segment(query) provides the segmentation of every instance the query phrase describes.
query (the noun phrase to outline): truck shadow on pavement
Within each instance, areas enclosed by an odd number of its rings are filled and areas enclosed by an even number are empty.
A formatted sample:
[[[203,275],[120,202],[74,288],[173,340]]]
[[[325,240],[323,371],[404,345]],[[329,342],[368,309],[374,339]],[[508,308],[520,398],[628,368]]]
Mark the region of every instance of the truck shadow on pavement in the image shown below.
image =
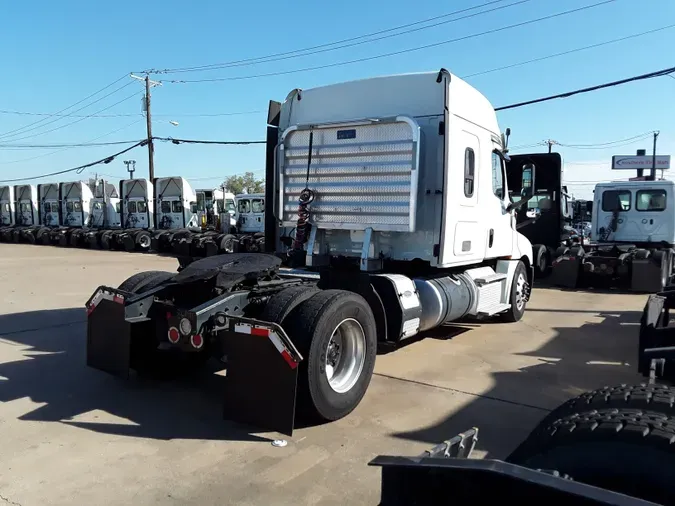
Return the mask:
[[[27,397],[38,406],[17,416],[18,420],[57,422],[102,433],[163,440],[178,439],[194,439],[248,441],[269,441],[269,439],[250,434],[245,426],[222,419],[224,377],[213,374],[218,367],[217,362],[196,376],[170,381],[145,380],[135,377],[125,381],[86,366],[86,314],[82,307],[0,315],[0,418],[7,417],[2,415],[3,404]]]
[[[494,371],[490,373],[493,386],[487,391],[477,394],[469,404],[436,423],[412,431],[393,433],[392,437],[427,443],[430,447],[472,427],[479,427],[479,441],[476,448],[488,458],[505,459],[515,448],[550,411],[569,399],[589,390],[626,383],[639,384],[646,380],[636,372],[637,347],[639,324],[642,311],[623,311],[614,313],[578,310],[534,309],[528,308],[528,312],[540,312],[561,313],[560,318],[564,321],[564,313],[588,313],[587,322],[579,327],[553,327],[554,335],[546,343],[531,351],[513,354],[527,364],[512,372]],[[519,323],[527,331],[545,331],[528,324],[527,319]],[[494,338],[502,337],[495,333]]]

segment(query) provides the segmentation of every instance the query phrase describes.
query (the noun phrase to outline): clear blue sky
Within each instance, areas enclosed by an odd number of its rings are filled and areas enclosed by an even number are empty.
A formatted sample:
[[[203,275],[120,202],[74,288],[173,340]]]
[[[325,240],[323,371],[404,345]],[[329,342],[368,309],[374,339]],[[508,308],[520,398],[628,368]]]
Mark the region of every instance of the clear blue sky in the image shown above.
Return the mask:
[[[151,68],[174,68],[232,61],[298,49],[352,37],[487,3],[483,0],[377,2],[360,0],[320,3],[304,0],[284,4],[263,0],[252,2],[228,2],[209,0],[191,3],[173,0],[134,2],[127,0],[99,3],[76,0],[60,2],[42,1],[3,3],[0,110],[54,114],[128,73]],[[419,51],[332,68],[245,80],[187,84],[166,84],[153,90],[154,135],[199,139],[244,140],[264,138],[267,100],[283,100],[289,90],[378,75],[433,70],[443,67],[462,76],[636,34],[675,23],[675,3],[671,0],[617,0],[599,7],[521,27]],[[675,78],[662,77],[572,98],[499,113],[500,126],[512,128],[512,146],[532,144],[550,138],[565,144],[598,144],[660,129],[659,153],[672,154],[675,150]],[[466,79],[498,106],[673,66],[672,49],[675,45],[675,27],[634,39]],[[159,79],[194,79],[253,75],[284,71],[367,57],[464,36],[592,4],[601,0],[532,0],[498,11],[375,42],[299,58],[211,71],[155,76]],[[226,175],[264,169],[264,147],[178,146],[161,143],[156,146],[156,176],[179,174],[193,179],[193,186],[215,185]],[[0,113],[0,144],[42,144],[139,139],[145,135],[143,116],[89,118],[48,133],[80,118],[67,117],[32,130],[1,135],[43,118]],[[86,163],[120,150],[117,146],[66,149],[46,156],[57,149],[0,149],[0,179],[41,174]],[[612,154],[631,154],[639,147],[651,149],[651,139],[604,149],[558,148],[567,163],[565,177],[569,182],[612,178],[607,168]],[[99,114],[140,114],[142,84],[136,82],[75,114],[87,115],[108,107],[138,91],[137,95]],[[118,177],[125,176],[124,158],[136,159],[138,177],[147,174],[147,150],[140,148],[108,164],[90,170]],[[128,82],[129,78],[63,114],[68,114]],[[592,184],[572,184],[575,194],[588,196]],[[201,117],[195,115],[259,111],[255,114]],[[86,178],[88,173],[56,177],[60,180]],[[482,10],[516,2],[505,0]]]

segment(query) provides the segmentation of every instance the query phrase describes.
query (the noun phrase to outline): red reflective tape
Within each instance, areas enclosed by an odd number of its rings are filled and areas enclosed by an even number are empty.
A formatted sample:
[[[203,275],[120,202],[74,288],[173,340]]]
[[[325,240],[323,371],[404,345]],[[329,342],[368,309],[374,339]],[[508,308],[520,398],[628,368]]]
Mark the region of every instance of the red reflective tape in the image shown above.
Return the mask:
[[[96,307],[93,303],[92,306],[91,304],[87,309],[87,314],[88,316],[92,314]]]
[[[295,369],[298,365],[291,356],[287,350],[283,350],[281,353],[282,356],[286,361],[292,369]]]
[[[268,337],[270,332],[269,329],[263,328],[261,328],[251,327],[251,335],[261,336],[266,337]]]
[[[124,302],[124,298],[118,295],[114,295],[113,298],[113,302],[121,304],[125,303]]]

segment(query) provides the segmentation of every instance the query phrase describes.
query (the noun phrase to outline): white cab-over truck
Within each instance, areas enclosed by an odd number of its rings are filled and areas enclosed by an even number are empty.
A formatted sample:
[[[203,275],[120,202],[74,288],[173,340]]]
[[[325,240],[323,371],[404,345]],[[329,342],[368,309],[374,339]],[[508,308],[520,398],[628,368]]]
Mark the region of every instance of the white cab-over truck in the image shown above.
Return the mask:
[[[2,227],[2,231],[0,233],[4,231],[6,227],[11,227],[15,225],[15,210],[14,187],[9,185],[0,186],[0,227]]]
[[[40,227],[39,216],[37,190],[36,186],[32,185],[17,185],[13,187],[14,199],[14,227],[3,232],[3,240],[18,242],[26,241],[24,242],[36,243],[35,235],[35,231]]]
[[[87,303],[88,319],[87,364],[126,378],[131,368],[139,372],[176,372],[199,365],[211,355],[222,360],[227,368],[224,402],[225,417],[290,434],[298,411],[314,419],[335,420],[348,415],[360,402],[372,378],[378,343],[394,344],[465,316],[497,318],[509,323],[522,319],[533,278],[532,244],[515,230],[514,208],[527,203],[527,195],[517,204],[511,204],[505,177],[505,140],[500,134],[495,112],[486,98],[460,78],[444,71],[376,78],[290,92],[284,104],[269,103],[266,175],[265,242],[269,254],[235,253],[204,258],[180,267],[179,272],[141,272],[116,287],[99,286]],[[284,247],[280,230],[298,228],[290,248]],[[289,258],[302,267],[284,268]]]
[[[639,292],[657,292],[663,290],[672,277],[675,242],[675,182],[667,180],[640,180],[600,183],[595,186],[591,227],[591,242],[587,245],[573,248],[556,259],[553,266],[553,283],[567,287],[612,286]]]
[[[219,238],[219,248],[221,252],[259,252],[265,250],[265,236],[264,232],[265,220],[265,193],[256,193],[252,194],[239,194],[234,197],[235,207],[233,211],[229,230],[222,229],[226,233],[223,237]]]

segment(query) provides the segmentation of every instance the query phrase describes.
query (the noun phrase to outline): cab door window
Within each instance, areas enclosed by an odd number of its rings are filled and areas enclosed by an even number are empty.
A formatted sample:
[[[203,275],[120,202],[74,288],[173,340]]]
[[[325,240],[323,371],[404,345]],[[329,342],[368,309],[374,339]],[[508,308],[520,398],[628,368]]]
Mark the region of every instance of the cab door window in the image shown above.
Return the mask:
[[[496,152],[492,152],[492,190],[495,196],[502,200],[504,199],[504,176],[503,165],[501,157]]]

